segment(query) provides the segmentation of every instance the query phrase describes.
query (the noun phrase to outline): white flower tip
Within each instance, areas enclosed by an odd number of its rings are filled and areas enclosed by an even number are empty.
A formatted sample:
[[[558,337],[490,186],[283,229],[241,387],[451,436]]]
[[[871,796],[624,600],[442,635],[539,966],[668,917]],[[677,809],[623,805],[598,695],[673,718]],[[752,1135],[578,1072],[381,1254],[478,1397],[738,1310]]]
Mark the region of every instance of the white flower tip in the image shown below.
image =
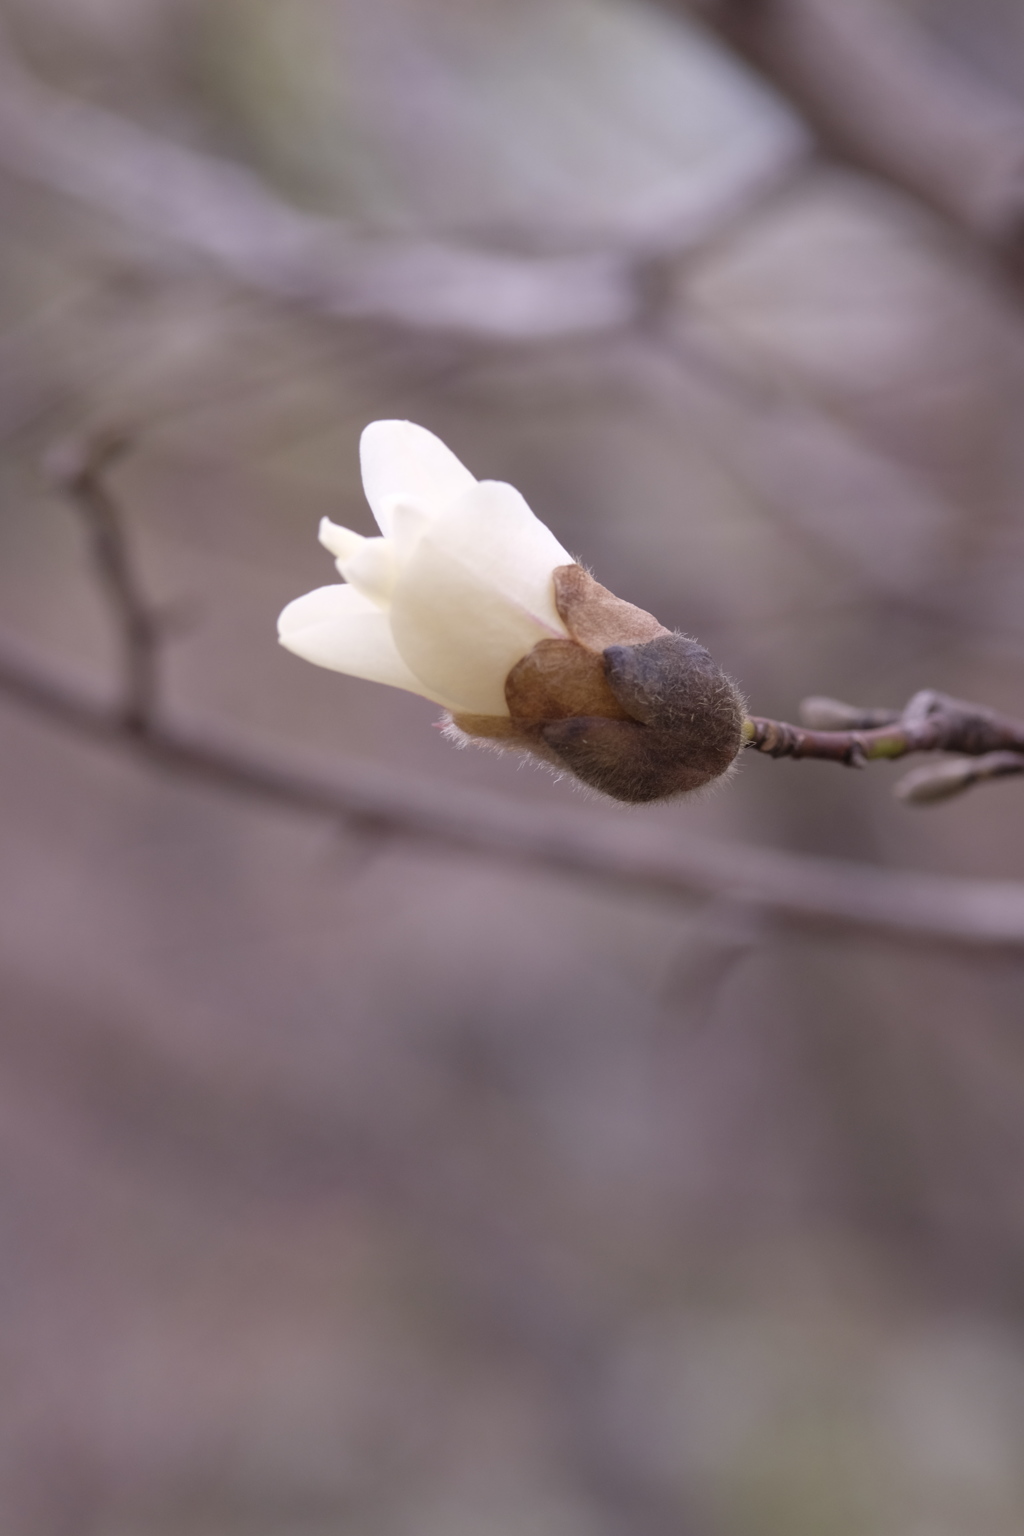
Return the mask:
[[[320,522],[318,534],[319,541],[339,562],[353,558],[366,541],[363,536],[334,523],[325,516]]]
[[[382,419],[370,423],[362,430],[359,447],[360,463],[364,485],[372,502],[372,495],[383,495],[410,490],[424,461],[429,464],[450,454],[450,450],[436,436],[417,424],[407,421]]]
[[[294,611],[294,602],[299,600],[293,600],[280,613],[277,620],[277,634],[280,644],[286,644],[288,635],[297,627]]]
[[[279,615],[277,621],[278,639],[287,648],[292,649],[290,642],[299,631],[332,616],[336,599],[335,595],[341,588],[337,585],[317,589],[294,599],[286,605]]]
[[[439,439],[427,429],[411,421],[398,419],[380,419],[369,423],[363,430],[360,437],[360,457],[380,453],[394,453],[426,445],[428,453]]]
[[[414,423],[396,420],[381,420],[370,423],[363,431],[360,442],[360,460],[365,493],[383,534],[390,535],[389,504],[393,497],[411,498],[431,516],[438,514],[476,483],[473,475],[435,434]]]
[[[287,607],[279,616],[277,624],[277,638],[280,645],[294,654],[303,655],[302,651],[299,647],[298,637],[308,627],[304,621],[299,615],[289,612]]]

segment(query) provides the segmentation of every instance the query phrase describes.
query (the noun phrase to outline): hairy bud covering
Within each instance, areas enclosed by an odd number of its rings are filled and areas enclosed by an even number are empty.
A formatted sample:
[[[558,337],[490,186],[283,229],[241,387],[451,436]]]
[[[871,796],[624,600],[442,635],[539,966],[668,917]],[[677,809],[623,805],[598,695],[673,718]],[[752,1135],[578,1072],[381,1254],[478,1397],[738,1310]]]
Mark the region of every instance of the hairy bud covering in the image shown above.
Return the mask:
[[[453,715],[453,724],[467,735],[526,750],[571,773],[595,789],[623,802],[644,803],[699,788],[724,774],[742,747],[743,701],[736,688],[697,641],[664,629],[652,616],[615,597],[577,564],[553,572],[557,605],[571,638],[540,641],[509,673],[505,687],[509,718]]]

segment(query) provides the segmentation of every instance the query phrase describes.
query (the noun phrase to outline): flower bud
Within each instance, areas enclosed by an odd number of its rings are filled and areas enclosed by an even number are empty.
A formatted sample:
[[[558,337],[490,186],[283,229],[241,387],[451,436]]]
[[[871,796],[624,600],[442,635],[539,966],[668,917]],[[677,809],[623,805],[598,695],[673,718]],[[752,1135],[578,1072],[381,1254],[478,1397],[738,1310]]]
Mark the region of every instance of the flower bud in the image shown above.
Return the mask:
[[[669,797],[705,785],[726,771],[740,750],[743,707],[738,691],[697,641],[664,629],[652,616],[615,597],[576,563],[553,571],[557,607],[570,634],[566,639],[541,641],[511,670],[504,684],[509,718],[489,718],[453,713],[453,725],[465,735],[524,748],[617,800],[638,803]]]
[[[320,539],[334,555],[345,584],[322,588],[290,603],[279,617],[280,642],[305,660],[416,692],[447,707],[451,735],[527,751],[614,798],[639,804],[701,787],[726,771],[742,745],[743,702],[737,690],[696,641],[668,630],[649,614],[614,596],[569,556],[510,485],[477,481],[436,437],[409,422],[375,422],[362,434],[361,453],[365,489],[383,536],[369,540],[324,520]]]
[[[987,780],[1024,773],[1024,754],[1011,750],[999,750],[972,757],[954,757],[923,765],[905,774],[894,787],[896,797],[910,804],[932,804],[954,797],[977,784]]]

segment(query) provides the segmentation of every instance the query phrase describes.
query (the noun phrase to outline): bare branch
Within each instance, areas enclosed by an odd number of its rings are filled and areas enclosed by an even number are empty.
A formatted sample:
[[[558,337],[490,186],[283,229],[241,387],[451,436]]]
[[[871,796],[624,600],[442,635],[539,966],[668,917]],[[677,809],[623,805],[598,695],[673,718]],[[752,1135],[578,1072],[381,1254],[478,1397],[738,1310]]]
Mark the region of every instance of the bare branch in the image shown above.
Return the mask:
[[[52,454],[49,465],[82,511],[93,534],[96,569],[122,636],[126,677],[124,700],[114,709],[31,664],[11,647],[0,646],[0,694],[79,734],[133,750],[141,758],[183,777],[299,811],[339,819],[361,834],[394,835],[585,879],[613,889],[675,900],[705,894],[792,926],[869,932],[902,939],[975,947],[1024,948],[1024,884],[913,875],[741,846],[726,847],[689,838],[667,844],[659,829],[524,806],[468,790],[426,786],[410,775],[343,764],[327,779],[270,759],[251,747],[206,735],[193,737],[164,724],[156,715],[156,656],[160,626],[135,577],[116,505],[104,481],[105,471],[127,443],[110,432]],[[903,712],[863,710],[827,698],[806,701],[812,719],[848,722],[847,730],[815,731],[757,717],[745,721],[746,745],[774,756],[813,756],[851,763],[918,750],[955,751],[979,757],[971,782],[1019,770],[992,759],[992,753],[1024,756],[1024,723],[926,690],[914,696]]]
[[[734,46],[795,101],[824,140],[856,163],[916,194],[990,246],[1006,254],[1018,254],[1024,229],[1024,109],[993,83],[983,80],[926,35],[899,7],[876,0],[688,0]]]
[[[925,804],[947,799],[980,782],[1024,772],[1024,722],[928,689],[912,696],[904,710],[863,709],[828,698],[815,697],[805,700],[800,710],[809,728],[760,717],[750,717],[745,723],[745,746],[771,756],[828,760],[863,769],[872,760],[893,760],[914,752],[947,752],[965,754],[968,761],[927,766],[901,778],[894,792],[909,803]]]
[[[343,764],[327,780],[268,758],[248,745],[184,734],[164,724],[155,714],[155,665],[159,628],[132,569],[116,507],[102,477],[125,440],[111,433],[50,457],[93,531],[96,568],[124,640],[126,700],[114,710],[27,662],[12,649],[0,647],[0,693],[69,729],[112,745],[126,746],[152,764],[193,780],[300,811],[339,819],[360,833],[394,835],[573,876],[620,890],[677,900],[704,893],[797,927],[830,927],[922,941],[1009,948],[1024,948],[1024,884],[962,880],[882,871],[865,866],[688,839],[667,843],[659,829],[524,806],[480,793],[424,785],[413,776]],[[775,756],[815,756],[848,762],[918,750],[950,750],[979,756],[1007,748],[1024,752],[1024,724],[930,691],[917,694],[892,724],[875,724],[891,712],[861,711],[833,700],[808,700],[810,714],[847,720],[850,730],[817,732],[759,718],[747,720],[747,745]]]
[[[0,164],[10,172],[90,206],[157,241],[160,248],[211,261],[228,276],[278,300],[303,305],[336,319],[370,319],[494,340],[526,340],[613,331],[638,318],[647,303],[645,278],[650,257],[692,249],[714,236],[758,198],[788,178],[807,150],[799,134],[745,166],[693,209],[687,227],[666,229],[665,251],[637,250],[625,238],[620,248],[531,257],[433,240],[368,238],[343,221],[306,215],[277,197],[253,174],[240,166],[170,142],[118,116],[45,87],[24,68],[0,36]]]
[[[338,318],[376,319],[510,340],[609,330],[629,321],[637,304],[629,263],[620,255],[600,253],[531,259],[431,241],[395,241],[361,238],[345,223],[304,214],[274,196],[255,175],[232,163],[199,154],[92,105],[74,101],[34,80],[0,37],[0,163],[11,172],[85,204],[158,241],[161,247],[211,261],[232,278],[282,301],[305,305]]]
[[[581,879],[621,892],[677,901],[708,893],[759,909],[776,922],[799,928],[871,933],[901,940],[976,948],[1024,949],[1024,884],[883,871],[868,866],[681,837],[666,840],[663,827],[643,827],[633,817],[606,818],[521,804],[461,787],[451,790],[378,767],[334,764],[329,778],[275,760],[247,744],[155,726],[143,735],[127,731],[121,714],[27,662],[6,645],[0,652],[0,695],[88,738],[130,750],[141,759],[174,774],[239,795],[448,848]]]
[[[157,700],[159,648],[163,627],[157,614],[151,609],[135,573],[118,508],[106,485],[106,472],[131,446],[123,434],[107,432],[88,439],[68,441],[57,446],[46,458],[50,475],[79,511],[90,536],[95,568],[118,631],[121,645],[123,677],[122,723],[128,732],[142,734],[152,726]]]

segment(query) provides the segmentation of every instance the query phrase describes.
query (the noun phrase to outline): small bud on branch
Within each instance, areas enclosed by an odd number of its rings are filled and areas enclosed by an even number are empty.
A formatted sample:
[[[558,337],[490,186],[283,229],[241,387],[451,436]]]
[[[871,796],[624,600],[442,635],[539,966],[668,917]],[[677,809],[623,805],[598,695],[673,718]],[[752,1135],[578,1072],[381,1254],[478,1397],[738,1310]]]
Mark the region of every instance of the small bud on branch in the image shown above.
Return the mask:
[[[883,708],[872,708],[862,709],[828,697],[812,696],[803,700],[800,706],[801,723],[812,730],[823,731],[864,730],[895,723],[900,717],[900,711]]]
[[[960,758],[922,766],[909,772],[896,784],[894,792],[898,798],[912,804],[931,804],[954,797],[978,783],[999,777],[1018,775],[1024,772],[1024,755],[1008,751],[987,753],[979,758]]]

